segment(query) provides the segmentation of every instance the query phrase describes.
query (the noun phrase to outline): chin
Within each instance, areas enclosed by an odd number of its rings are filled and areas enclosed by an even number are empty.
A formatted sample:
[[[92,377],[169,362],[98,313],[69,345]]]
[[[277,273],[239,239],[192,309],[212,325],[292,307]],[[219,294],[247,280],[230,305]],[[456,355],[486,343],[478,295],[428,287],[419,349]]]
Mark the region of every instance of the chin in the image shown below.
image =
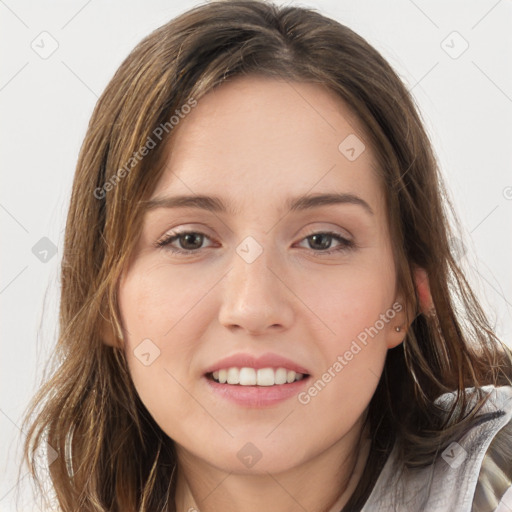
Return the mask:
[[[217,436],[214,446],[212,442],[213,436],[209,436],[204,442],[193,442],[194,446],[184,447],[187,451],[211,466],[228,473],[254,475],[264,475],[268,473],[275,474],[284,472],[304,462],[305,458],[302,445],[298,441],[294,442],[289,436],[288,443],[283,443],[284,438],[278,435],[271,441],[267,436],[269,431],[267,429],[263,435],[251,437],[245,433],[243,437],[237,437],[231,438],[224,443],[219,443]],[[205,452],[207,445],[209,449]]]

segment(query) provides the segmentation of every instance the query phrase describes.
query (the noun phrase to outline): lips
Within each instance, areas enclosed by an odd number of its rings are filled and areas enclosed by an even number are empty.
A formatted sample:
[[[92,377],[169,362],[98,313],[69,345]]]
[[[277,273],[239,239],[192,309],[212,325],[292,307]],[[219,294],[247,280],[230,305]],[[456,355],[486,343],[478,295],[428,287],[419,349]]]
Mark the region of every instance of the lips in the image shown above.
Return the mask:
[[[299,393],[307,384],[310,379],[310,373],[305,367],[286,357],[271,353],[266,353],[258,357],[244,352],[223,358],[204,370],[204,381],[207,385],[206,389],[215,396],[241,407],[256,408],[274,407],[281,403],[291,399]],[[287,378],[286,382],[282,382],[285,373]],[[230,375],[228,382],[228,371]]]
[[[310,373],[306,368],[288,358],[270,353],[266,353],[258,357],[245,353],[240,353],[222,359],[205,369],[204,374],[211,374],[217,371],[233,367],[240,368],[252,368],[256,370],[266,368],[272,368],[276,370],[282,368],[293,371],[298,374],[309,375]]]
[[[236,385],[251,386],[249,385],[266,386],[281,385],[303,379],[303,374],[281,367],[276,370],[270,367],[257,369],[246,367],[241,368],[233,367],[229,367],[231,368],[218,370],[206,375],[217,382],[222,383],[226,383],[232,385]]]

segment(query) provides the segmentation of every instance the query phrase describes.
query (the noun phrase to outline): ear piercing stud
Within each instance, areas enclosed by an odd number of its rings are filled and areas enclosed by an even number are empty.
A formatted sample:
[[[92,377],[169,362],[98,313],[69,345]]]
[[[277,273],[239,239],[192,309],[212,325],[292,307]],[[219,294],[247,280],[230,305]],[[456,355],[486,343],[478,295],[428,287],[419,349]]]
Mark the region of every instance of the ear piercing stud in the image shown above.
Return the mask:
[[[396,332],[400,332],[401,331],[401,327],[400,326],[396,326],[395,329]]]

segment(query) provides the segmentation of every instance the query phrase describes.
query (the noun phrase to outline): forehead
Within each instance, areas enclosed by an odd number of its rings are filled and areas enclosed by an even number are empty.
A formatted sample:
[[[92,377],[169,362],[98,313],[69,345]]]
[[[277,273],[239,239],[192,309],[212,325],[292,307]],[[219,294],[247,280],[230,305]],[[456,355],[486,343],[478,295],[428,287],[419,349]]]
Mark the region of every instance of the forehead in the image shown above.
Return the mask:
[[[270,199],[309,193],[338,192],[362,195],[376,206],[380,199],[379,185],[375,172],[377,162],[367,141],[361,123],[341,98],[324,86],[310,83],[279,81],[270,77],[239,77],[218,87],[201,98],[196,107],[180,121],[173,134],[165,170],[152,197],[174,194],[208,194],[229,197],[241,208],[247,201],[252,204],[265,200],[267,206]]]

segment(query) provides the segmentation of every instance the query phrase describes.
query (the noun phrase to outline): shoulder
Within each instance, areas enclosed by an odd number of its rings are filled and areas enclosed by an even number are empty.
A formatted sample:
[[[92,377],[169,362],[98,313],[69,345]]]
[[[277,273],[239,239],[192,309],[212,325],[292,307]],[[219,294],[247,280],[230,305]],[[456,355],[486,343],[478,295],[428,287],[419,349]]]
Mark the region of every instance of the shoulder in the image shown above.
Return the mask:
[[[509,419],[492,438],[486,450],[480,466],[471,512],[477,512],[500,511],[507,512],[512,510],[512,419]],[[501,402],[501,411],[506,415],[512,408],[512,394],[506,395],[509,387],[497,388],[497,397]]]
[[[478,414],[478,420],[473,427],[462,439],[452,443],[444,450],[442,457],[450,469],[443,472],[438,463],[436,469],[447,476],[445,491],[458,496],[461,509],[470,512],[490,512],[497,511],[501,501],[511,500],[509,490],[512,486],[512,386],[485,386],[479,389],[489,397]],[[449,404],[453,398],[453,393],[440,396],[439,401]],[[470,395],[475,388],[466,390]],[[512,508],[504,509],[509,512]]]
[[[507,503],[512,499],[512,491],[508,491],[512,485],[512,386],[485,386],[478,389],[476,394],[474,388],[465,389],[470,403],[480,395],[488,398],[477,414],[477,420],[469,431],[448,445],[432,465],[422,468],[406,470],[398,476],[391,455],[363,511],[373,510],[403,512],[512,512],[512,506]],[[435,401],[447,409],[453,402],[456,393],[447,393]],[[501,499],[505,508],[498,508]]]

